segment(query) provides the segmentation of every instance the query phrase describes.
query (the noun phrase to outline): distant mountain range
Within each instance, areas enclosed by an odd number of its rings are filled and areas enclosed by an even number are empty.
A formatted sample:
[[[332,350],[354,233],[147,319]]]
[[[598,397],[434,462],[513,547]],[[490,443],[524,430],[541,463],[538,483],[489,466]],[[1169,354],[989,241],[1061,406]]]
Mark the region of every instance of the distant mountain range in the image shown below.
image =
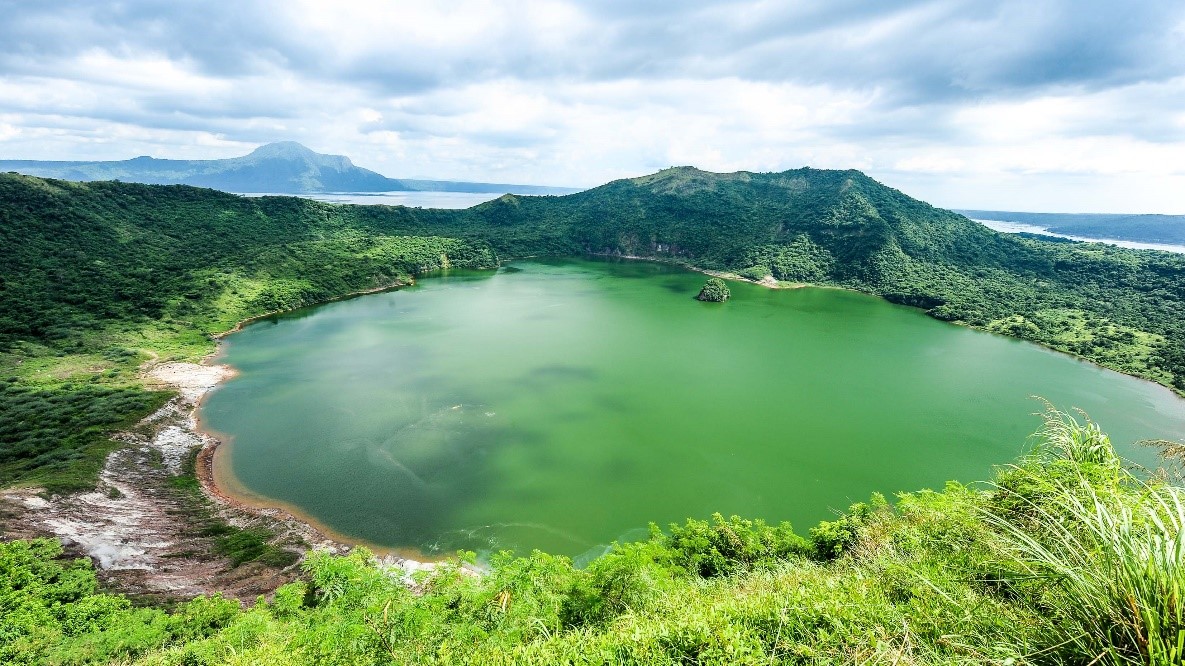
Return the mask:
[[[956,212],[973,219],[1022,223],[1044,228],[1055,233],[1092,238],[1126,240],[1150,243],[1185,244],[1185,215],[1139,214],[1070,214],[969,210],[956,210]]]
[[[356,165],[346,156],[321,154],[295,142],[278,142],[264,145],[243,157],[209,160],[183,160],[161,159],[143,156],[121,161],[68,161],[0,160],[0,172],[12,171],[29,175],[75,181],[119,181],[152,184],[185,184],[236,193],[274,193],[297,194],[340,192],[434,191],[447,192],[533,194],[538,195],[573,193],[578,189],[527,185],[390,178]]]

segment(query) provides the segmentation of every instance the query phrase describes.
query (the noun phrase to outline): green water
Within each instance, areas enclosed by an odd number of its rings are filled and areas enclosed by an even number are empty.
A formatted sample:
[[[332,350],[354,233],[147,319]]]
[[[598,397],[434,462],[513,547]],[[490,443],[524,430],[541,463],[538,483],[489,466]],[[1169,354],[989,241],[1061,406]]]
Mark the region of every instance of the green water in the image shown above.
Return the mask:
[[[693,300],[705,276],[657,263],[565,261],[518,263],[497,272],[423,279],[417,287],[335,303],[252,325],[227,339],[224,360],[242,372],[211,395],[201,412],[206,427],[234,438],[221,460],[250,492],[294,505],[337,531],[369,542],[433,552],[535,548],[572,555],[593,554],[612,540],[638,537],[651,520],[659,524],[718,513],[792,521],[801,531],[871,493],[939,487],[948,479],[988,479],[992,465],[1013,460],[1037,425],[1035,393],[1063,407],[1080,406],[1101,422],[1126,453],[1151,462],[1148,451],[1130,446],[1135,439],[1185,435],[1185,404],[1166,390],[1021,342],[934,321],[918,311],[855,293],[827,289],[774,290],[731,282],[733,300],[719,305]]]

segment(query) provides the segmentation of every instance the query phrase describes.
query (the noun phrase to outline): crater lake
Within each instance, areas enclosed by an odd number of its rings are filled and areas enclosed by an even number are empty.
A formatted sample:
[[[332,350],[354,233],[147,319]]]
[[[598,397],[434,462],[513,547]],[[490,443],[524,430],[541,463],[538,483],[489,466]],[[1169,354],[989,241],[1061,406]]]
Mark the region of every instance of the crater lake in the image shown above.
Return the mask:
[[[600,553],[611,542],[645,537],[647,526],[721,514],[792,522],[800,533],[871,494],[939,488],[948,480],[978,481],[1032,447],[1027,438],[1040,424],[1038,395],[1062,409],[1082,408],[1110,434],[1121,454],[1150,465],[1154,452],[1133,443],[1146,438],[1181,438],[1185,430],[1185,403],[1166,389],[1031,344],[936,321],[920,311],[862,294],[823,287],[777,290],[731,281],[732,300],[712,304],[694,300],[706,276],[671,265],[640,261],[559,260],[515,262],[496,271],[455,273],[423,278],[413,287],[322,305],[254,323],[224,340],[221,358],[240,372],[210,395],[200,413],[203,426],[223,439],[214,464],[221,487],[254,503],[283,506],[351,540],[422,555],[538,549],[584,559]]]

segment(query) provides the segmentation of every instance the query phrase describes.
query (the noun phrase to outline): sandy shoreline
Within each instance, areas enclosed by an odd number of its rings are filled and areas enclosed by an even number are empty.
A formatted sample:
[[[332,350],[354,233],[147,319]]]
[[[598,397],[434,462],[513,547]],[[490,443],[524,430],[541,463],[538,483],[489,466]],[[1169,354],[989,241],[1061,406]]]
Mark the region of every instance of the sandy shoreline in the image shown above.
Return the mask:
[[[111,436],[124,445],[106,456],[95,490],[45,497],[42,488],[9,489],[0,493],[3,504],[16,509],[5,522],[6,536],[17,538],[56,536],[70,554],[91,557],[103,583],[136,594],[185,598],[218,592],[247,602],[295,578],[300,572],[295,566],[277,567],[253,563],[236,567],[219,552],[210,537],[199,533],[185,516],[201,521],[214,517],[243,528],[265,525],[254,516],[228,510],[216,503],[207,508],[193,504],[192,496],[178,491],[173,479],[182,473],[190,453],[209,444],[209,439],[195,428],[195,409],[204,395],[235,372],[228,366],[149,362],[141,371],[144,388],[175,391],[176,396],[128,430]],[[265,526],[276,529],[278,547],[291,550],[309,534],[302,526],[268,522]]]
[[[240,489],[231,472],[217,460],[227,449],[222,436],[201,428],[199,419],[195,432],[207,441],[199,451],[196,461],[195,473],[207,497],[224,507],[266,518],[283,520],[302,525],[310,537],[306,538],[314,547],[343,553],[355,547],[364,547],[388,563],[401,563],[408,567],[427,568],[447,558],[433,558],[415,550],[387,547],[340,533],[297,507],[288,503],[258,496],[245,489]]]
[[[211,364],[223,355],[220,345],[222,340],[252,324],[274,316],[289,313],[296,309],[274,311],[240,320],[230,329],[210,336],[219,348],[202,359],[200,364],[171,363],[161,365],[192,366],[187,372],[174,373],[173,377],[162,377],[156,365],[147,371],[147,376],[160,378],[174,387],[173,381],[203,383],[201,368],[221,368],[225,371],[216,381],[208,385],[195,400],[190,421],[194,437],[201,439],[202,444],[196,460],[195,474],[205,495],[211,500],[225,508],[272,520],[279,520],[302,526],[309,542],[315,547],[337,552],[346,552],[357,546],[368,548],[385,565],[398,566],[409,571],[432,568],[447,558],[433,557],[413,549],[388,547],[342,534],[291,504],[258,496],[244,489],[238,490],[232,473],[225,469],[219,470],[218,459],[226,447],[223,441],[227,436],[203,428],[199,415],[202,399],[219,384],[237,375],[239,371],[226,364]],[[403,288],[416,284],[412,279],[354,292],[297,308],[313,307]]]
[[[144,389],[175,391],[175,397],[127,431],[114,433],[110,438],[125,445],[108,455],[94,491],[47,497],[41,487],[23,487],[0,490],[0,511],[6,538],[55,537],[72,553],[93,559],[102,581],[126,592],[179,598],[218,593],[248,603],[299,576],[298,563],[281,569],[255,563],[234,566],[214,549],[211,538],[194,535],[191,524],[177,517],[192,509],[175,492],[171,479],[181,474],[186,460],[197,449],[195,476],[216,517],[239,528],[264,527],[277,535],[271,543],[301,557],[312,548],[342,554],[362,545],[375,553],[376,563],[409,580],[411,573],[437,566],[429,557],[374,546],[336,533],[296,510],[242,497],[218,484],[214,461],[221,444],[219,435],[202,430],[198,413],[203,399],[220,384],[238,374],[233,367],[215,362],[222,351],[218,348],[199,363],[156,360],[156,353],[138,372]],[[232,329],[212,337],[217,341],[253,322],[281,313],[269,313],[238,322]],[[342,296],[331,301],[396,289],[410,283],[401,282]]]
[[[237,375],[238,371],[227,364],[198,364],[182,362],[168,362],[153,365],[146,369],[145,376],[179,392],[189,410],[187,417],[181,424],[170,426],[178,432],[172,439],[179,440],[177,447],[185,457],[198,448],[195,473],[205,496],[221,508],[246,513],[273,521],[287,522],[300,526],[299,534],[310,546],[337,552],[347,551],[353,545],[329,535],[308,522],[276,508],[256,506],[240,500],[232,494],[223,491],[215,482],[212,459],[222,444],[219,436],[201,429],[199,412],[203,399],[221,383]],[[218,357],[216,352],[207,359]],[[179,463],[175,473],[180,471]]]
[[[769,275],[759,280],[744,277],[738,274],[702,268],[685,263],[673,258],[651,257],[633,255],[594,253],[589,256],[656,262],[674,265],[695,272],[715,277],[754,284],[772,289],[797,289],[816,285],[811,285],[807,283],[789,282],[780,281]]]

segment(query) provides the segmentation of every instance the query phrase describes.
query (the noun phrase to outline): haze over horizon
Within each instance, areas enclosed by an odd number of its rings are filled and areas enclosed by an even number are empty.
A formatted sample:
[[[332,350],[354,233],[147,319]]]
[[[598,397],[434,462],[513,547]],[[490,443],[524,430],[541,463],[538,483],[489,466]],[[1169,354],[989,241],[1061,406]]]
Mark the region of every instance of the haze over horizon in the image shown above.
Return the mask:
[[[1060,212],[1185,213],[1185,6],[1178,2],[902,0],[880,3],[690,2],[660,9],[612,0],[597,2],[525,1],[508,4],[463,0],[447,3],[318,2],[241,2],[232,9],[189,3],[71,1],[46,5],[0,0],[0,159],[120,160],[142,155],[178,160],[238,157],[267,142],[291,140],[392,177],[587,187],[680,164],[713,171],[777,171],[804,166],[860,170],[908,194],[948,208]]]

